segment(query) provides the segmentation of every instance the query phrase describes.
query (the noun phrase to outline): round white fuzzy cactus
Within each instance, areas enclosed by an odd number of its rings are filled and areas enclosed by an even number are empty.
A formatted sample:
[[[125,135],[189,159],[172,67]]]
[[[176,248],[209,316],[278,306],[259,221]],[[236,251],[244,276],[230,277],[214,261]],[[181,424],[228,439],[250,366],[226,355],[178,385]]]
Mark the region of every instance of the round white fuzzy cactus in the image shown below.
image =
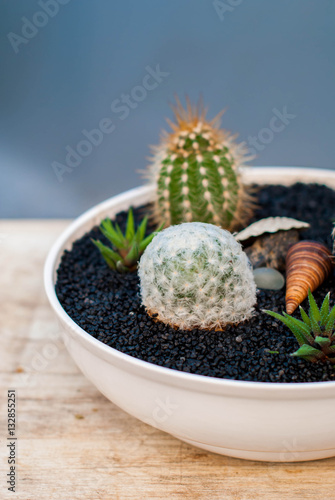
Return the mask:
[[[221,329],[231,323],[238,323],[251,317],[256,299],[256,288],[250,263],[240,244],[235,240],[231,233],[211,224],[192,222],[169,227],[156,235],[141,257],[139,268],[142,302],[149,314],[156,315],[161,321],[183,329],[201,328],[206,329]]]

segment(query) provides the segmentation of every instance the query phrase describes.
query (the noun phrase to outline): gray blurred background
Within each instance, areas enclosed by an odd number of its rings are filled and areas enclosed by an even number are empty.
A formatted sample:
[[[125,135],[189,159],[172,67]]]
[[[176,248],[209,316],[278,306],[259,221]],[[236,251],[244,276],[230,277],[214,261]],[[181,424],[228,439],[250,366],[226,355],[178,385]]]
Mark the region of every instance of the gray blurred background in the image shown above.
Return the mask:
[[[161,129],[165,127],[165,117],[173,117],[169,105],[176,93],[183,98],[187,92],[193,100],[202,95],[212,117],[223,108],[227,109],[222,121],[223,127],[235,132],[258,154],[255,165],[289,165],[334,168],[335,96],[335,0],[216,0],[140,0],[2,0],[0,10],[1,45],[0,118],[0,217],[74,217],[99,201],[144,182],[137,171],[146,168],[149,145],[157,143]],[[104,131],[90,136],[91,143],[84,135],[100,126]]]

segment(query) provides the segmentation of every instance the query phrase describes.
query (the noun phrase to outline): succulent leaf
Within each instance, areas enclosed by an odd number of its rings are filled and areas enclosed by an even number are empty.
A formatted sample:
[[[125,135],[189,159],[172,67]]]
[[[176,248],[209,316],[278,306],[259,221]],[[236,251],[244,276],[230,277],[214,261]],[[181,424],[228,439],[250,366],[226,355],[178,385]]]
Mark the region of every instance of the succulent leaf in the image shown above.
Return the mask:
[[[308,293],[308,299],[310,307],[310,315],[311,321],[315,321],[316,323],[320,321],[321,321],[321,317],[319,309],[311,292],[309,288]]]
[[[122,233],[121,229],[117,223],[113,225],[110,219],[106,218],[101,222],[100,229],[102,233],[108,240],[112,244],[113,248],[107,246],[99,240],[91,240],[99,250],[107,265],[112,269],[121,272],[128,272],[137,269],[137,263],[141,255],[147,246],[152,240],[155,235],[162,229],[162,225],[156,231],[145,237],[148,219],[146,216],[136,230],[135,225],[134,217],[132,209],[130,209],[127,218],[125,235]]]
[[[300,346],[301,345],[308,343],[308,339],[306,337],[306,332],[300,326],[295,324],[291,317],[287,316],[283,316],[277,313],[272,311],[271,311],[266,310],[262,311],[277,319],[281,321],[289,328],[296,338]]]
[[[328,293],[325,297],[320,310],[321,320],[321,325],[324,326],[327,318],[329,314],[329,304],[330,292],[328,292]]]
[[[273,311],[262,311],[281,321],[288,327],[295,336],[301,348],[291,355],[301,357],[309,361],[328,360],[335,364],[335,334],[334,330],[335,318],[335,305],[329,313],[329,293],[325,296],[320,311],[311,292],[309,291],[308,296],[310,307],[308,316],[301,306],[300,311],[303,321],[298,320],[290,316],[284,312],[283,316]]]
[[[132,264],[131,263],[138,260],[139,256],[139,246],[137,242],[138,241],[134,241],[129,251],[124,259],[124,262]]]
[[[301,329],[303,331],[307,338],[310,338],[313,342],[313,338],[311,334],[310,336],[310,333],[312,330],[311,326],[308,325],[304,322],[291,316],[289,316],[286,312],[282,312],[284,317],[289,319],[296,327]]]
[[[329,338],[325,337],[318,336],[315,338],[315,342],[321,346],[319,347],[327,347],[329,346],[331,342]]]
[[[123,243],[123,246],[126,247],[126,239],[122,232],[118,223],[116,223],[115,226],[117,233],[118,234],[120,239]]]
[[[325,333],[328,335],[330,335],[334,328],[335,318],[335,306],[334,306],[326,319],[325,326]],[[334,337],[335,335],[335,331],[332,336]]]
[[[108,264],[108,265],[114,269],[115,269],[116,262],[117,262],[122,259],[121,258],[119,254],[118,254],[98,240],[92,240],[92,241],[97,247]]]
[[[142,241],[141,242],[139,246],[140,250],[141,255],[145,249],[151,242],[155,235],[163,229],[164,225],[163,223],[157,230],[156,232],[148,236]]]
[[[335,346],[327,346],[329,347],[325,347],[324,350],[325,354],[327,355],[329,360],[333,363],[335,363]]]
[[[139,227],[138,227],[136,235],[136,239],[138,242],[139,243],[144,239],[147,225],[148,219],[147,215],[142,221]],[[158,230],[159,232],[159,229]]]
[[[126,226],[126,232],[125,237],[128,242],[130,242],[133,238],[135,234],[135,225],[134,220],[133,211],[131,208],[128,212],[128,214]]]
[[[301,357],[309,361],[315,362],[316,361],[325,357],[324,353],[321,351],[312,347],[312,346],[304,344],[298,350],[291,354],[291,356],[296,356]]]
[[[100,229],[101,231],[104,235],[112,244],[113,245],[118,248],[124,248],[124,244],[123,240],[120,236],[114,229],[111,224],[110,220],[105,219],[101,224]],[[122,233],[121,236],[123,236]]]
[[[311,314],[310,318],[311,322],[311,327],[314,333],[321,335],[322,333],[321,327],[320,327],[318,322],[316,321],[315,320],[314,316]]]
[[[300,313],[302,318],[304,322],[304,323],[310,327],[311,327],[311,322],[307,314],[301,306],[299,306]]]

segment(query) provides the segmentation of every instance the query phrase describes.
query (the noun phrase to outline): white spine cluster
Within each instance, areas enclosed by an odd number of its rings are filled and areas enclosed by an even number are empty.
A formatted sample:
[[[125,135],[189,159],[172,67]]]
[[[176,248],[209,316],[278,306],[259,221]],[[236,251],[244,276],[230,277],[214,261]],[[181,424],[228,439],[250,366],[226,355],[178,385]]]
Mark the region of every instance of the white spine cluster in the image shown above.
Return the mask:
[[[256,288],[250,263],[240,244],[235,240],[231,233],[211,224],[192,222],[169,227],[156,235],[143,254],[139,264],[142,302],[150,315],[157,314],[159,320],[183,329],[202,328],[202,329],[221,328],[230,323],[238,323],[251,317],[256,299]]]

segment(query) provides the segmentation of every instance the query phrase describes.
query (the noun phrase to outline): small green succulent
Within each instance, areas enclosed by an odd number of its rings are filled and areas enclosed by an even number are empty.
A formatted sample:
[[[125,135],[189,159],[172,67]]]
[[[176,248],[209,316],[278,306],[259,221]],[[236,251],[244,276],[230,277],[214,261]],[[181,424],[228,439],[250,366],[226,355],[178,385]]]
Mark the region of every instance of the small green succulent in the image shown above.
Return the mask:
[[[329,360],[330,362],[335,363],[335,333],[334,329],[335,317],[335,305],[330,311],[329,302],[330,293],[327,294],[323,301],[321,308],[319,309],[310,290],[308,291],[309,309],[309,314],[306,313],[302,307],[299,307],[302,321],[294,318],[285,313],[281,315],[275,312],[264,310],[264,312],[283,322],[291,331],[297,340],[300,346],[298,350],[291,355],[297,356],[312,362]]]
[[[125,235],[116,222],[114,226],[108,217],[101,222],[100,229],[103,234],[111,243],[113,248],[107,246],[100,241],[92,239],[92,241],[100,251],[102,256],[110,268],[122,272],[129,272],[137,269],[137,263],[140,257],[155,235],[162,229],[163,225],[159,227],[156,231],[145,237],[148,221],[148,217],[144,218],[136,230],[132,208],[128,212]]]

